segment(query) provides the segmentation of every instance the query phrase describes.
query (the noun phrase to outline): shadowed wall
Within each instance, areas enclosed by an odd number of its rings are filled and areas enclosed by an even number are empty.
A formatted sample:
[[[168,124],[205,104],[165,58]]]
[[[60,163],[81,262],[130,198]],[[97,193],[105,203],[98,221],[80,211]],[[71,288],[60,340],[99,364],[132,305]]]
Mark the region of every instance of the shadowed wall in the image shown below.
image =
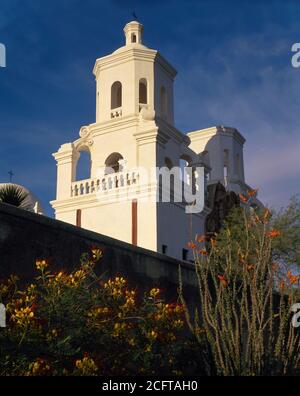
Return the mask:
[[[184,262],[144,249],[86,230],[46,217],[32,213],[4,204],[0,204],[0,278],[13,273],[25,280],[29,280],[36,275],[35,262],[37,258],[50,258],[51,269],[58,270],[71,270],[78,264],[82,253],[90,251],[91,245],[96,245],[103,250],[104,255],[97,265],[97,274],[103,274],[107,277],[121,275],[127,278],[131,286],[136,287],[141,291],[146,290],[154,286],[162,288],[164,297],[177,299],[178,277],[178,268],[181,263],[187,301],[193,302],[196,291],[196,276],[192,264]]]

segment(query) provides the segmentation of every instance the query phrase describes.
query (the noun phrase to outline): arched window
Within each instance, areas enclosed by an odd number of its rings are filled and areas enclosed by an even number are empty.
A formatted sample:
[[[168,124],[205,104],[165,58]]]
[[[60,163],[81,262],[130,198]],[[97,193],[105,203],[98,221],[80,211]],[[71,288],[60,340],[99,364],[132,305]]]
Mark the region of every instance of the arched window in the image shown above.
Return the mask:
[[[167,95],[165,87],[162,86],[160,92],[160,110],[162,115],[165,115],[167,111]]]
[[[108,174],[119,172],[123,170],[121,165],[119,161],[123,160],[123,156],[119,153],[115,152],[115,153],[110,154],[107,158],[105,162],[105,172],[106,176]]]
[[[134,33],[132,33],[131,37],[131,41],[132,43],[136,43],[137,41],[136,34]]]
[[[140,79],[139,84],[139,103],[142,104],[147,104],[147,80],[145,79]]]
[[[115,81],[117,82],[114,82],[111,88],[111,109],[122,107],[122,85],[119,81]]]
[[[77,163],[76,170],[76,181],[85,180],[90,178],[91,176],[91,158],[89,150],[87,149],[82,148],[80,151],[80,156]]]
[[[229,151],[230,150],[226,149],[224,151],[224,181],[226,185],[228,181],[229,171]]]

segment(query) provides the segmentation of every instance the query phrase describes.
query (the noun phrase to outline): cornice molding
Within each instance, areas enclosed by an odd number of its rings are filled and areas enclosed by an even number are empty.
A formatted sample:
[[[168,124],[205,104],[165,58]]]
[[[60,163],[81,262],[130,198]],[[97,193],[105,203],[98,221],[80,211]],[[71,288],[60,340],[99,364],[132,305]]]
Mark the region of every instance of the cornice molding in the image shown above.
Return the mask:
[[[185,134],[180,131],[172,125],[167,122],[161,118],[156,116],[155,120],[158,127],[161,130],[171,138],[175,140],[176,142],[180,144],[184,143],[187,147],[190,143],[190,138]]]
[[[96,60],[95,65],[93,69],[93,73],[97,79],[101,70],[104,70],[120,64],[129,62],[130,61],[140,60],[154,63],[157,62],[164,70],[169,76],[173,80],[177,74],[176,69],[157,51],[143,46],[139,46],[133,47],[125,46],[111,54]]]
[[[190,138],[191,142],[193,142],[219,134],[219,135],[228,136],[234,137],[239,143],[243,145],[246,141],[246,140],[239,131],[235,128],[228,127],[222,126],[215,126],[213,127],[207,128],[190,132],[186,134]]]

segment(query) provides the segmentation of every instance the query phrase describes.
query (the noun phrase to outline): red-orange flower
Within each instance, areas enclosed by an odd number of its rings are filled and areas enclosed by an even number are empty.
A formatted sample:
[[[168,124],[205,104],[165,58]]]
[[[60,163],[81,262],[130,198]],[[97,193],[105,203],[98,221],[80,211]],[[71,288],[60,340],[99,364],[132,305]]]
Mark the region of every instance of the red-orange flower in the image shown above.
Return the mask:
[[[191,249],[195,249],[196,248],[196,244],[192,241],[188,242],[187,246]]]
[[[271,231],[267,233],[267,236],[270,238],[274,238],[280,236],[280,234],[281,234],[279,230],[276,230],[275,229],[271,230]]]
[[[197,252],[202,255],[207,255],[207,250],[205,249],[201,249]]]
[[[300,281],[300,276],[298,275],[293,275],[291,271],[288,271],[287,273],[287,277],[291,284],[295,284]]]
[[[258,191],[258,189],[251,189],[253,190],[248,190],[247,193],[249,197],[252,197],[256,195]]]
[[[242,202],[247,203],[249,201],[249,197],[247,197],[243,194],[239,194],[239,196]]]
[[[285,283],[284,280],[281,280],[279,286],[279,287],[282,291],[285,287]]]
[[[247,271],[250,271],[255,269],[255,265],[253,264],[249,265],[247,265]]]
[[[198,242],[201,243],[205,242],[206,238],[205,235],[201,235],[203,236],[198,236],[197,239]]]
[[[218,275],[218,279],[220,280],[221,285],[226,287],[227,286],[229,282],[228,281],[224,275]]]

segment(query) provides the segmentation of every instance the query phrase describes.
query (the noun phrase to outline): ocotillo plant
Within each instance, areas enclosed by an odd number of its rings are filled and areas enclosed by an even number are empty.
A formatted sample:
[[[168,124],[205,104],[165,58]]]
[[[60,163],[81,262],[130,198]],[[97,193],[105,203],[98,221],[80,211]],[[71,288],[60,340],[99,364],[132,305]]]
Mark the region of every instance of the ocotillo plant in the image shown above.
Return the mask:
[[[189,328],[202,345],[204,334],[212,357],[206,367],[214,368],[219,375],[291,375],[300,373],[300,330],[292,326],[292,308],[298,297],[300,276],[291,271],[283,272],[284,263],[274,262],[272,246],[280,231],[272,228],[270,221],[271,212],[267,209],[258,212],[247,206],[251,193],[247,196],[242,196],[245,207],[236,209],[219,234],[215,238],[208,241],[201,236],[190,242],[190,247],[194,249],[195,261],[195,272],[197,278],[200,298],[196,312],[192,316],[185,302],[182,282],[180,280],[180,297],[183,304]]]

